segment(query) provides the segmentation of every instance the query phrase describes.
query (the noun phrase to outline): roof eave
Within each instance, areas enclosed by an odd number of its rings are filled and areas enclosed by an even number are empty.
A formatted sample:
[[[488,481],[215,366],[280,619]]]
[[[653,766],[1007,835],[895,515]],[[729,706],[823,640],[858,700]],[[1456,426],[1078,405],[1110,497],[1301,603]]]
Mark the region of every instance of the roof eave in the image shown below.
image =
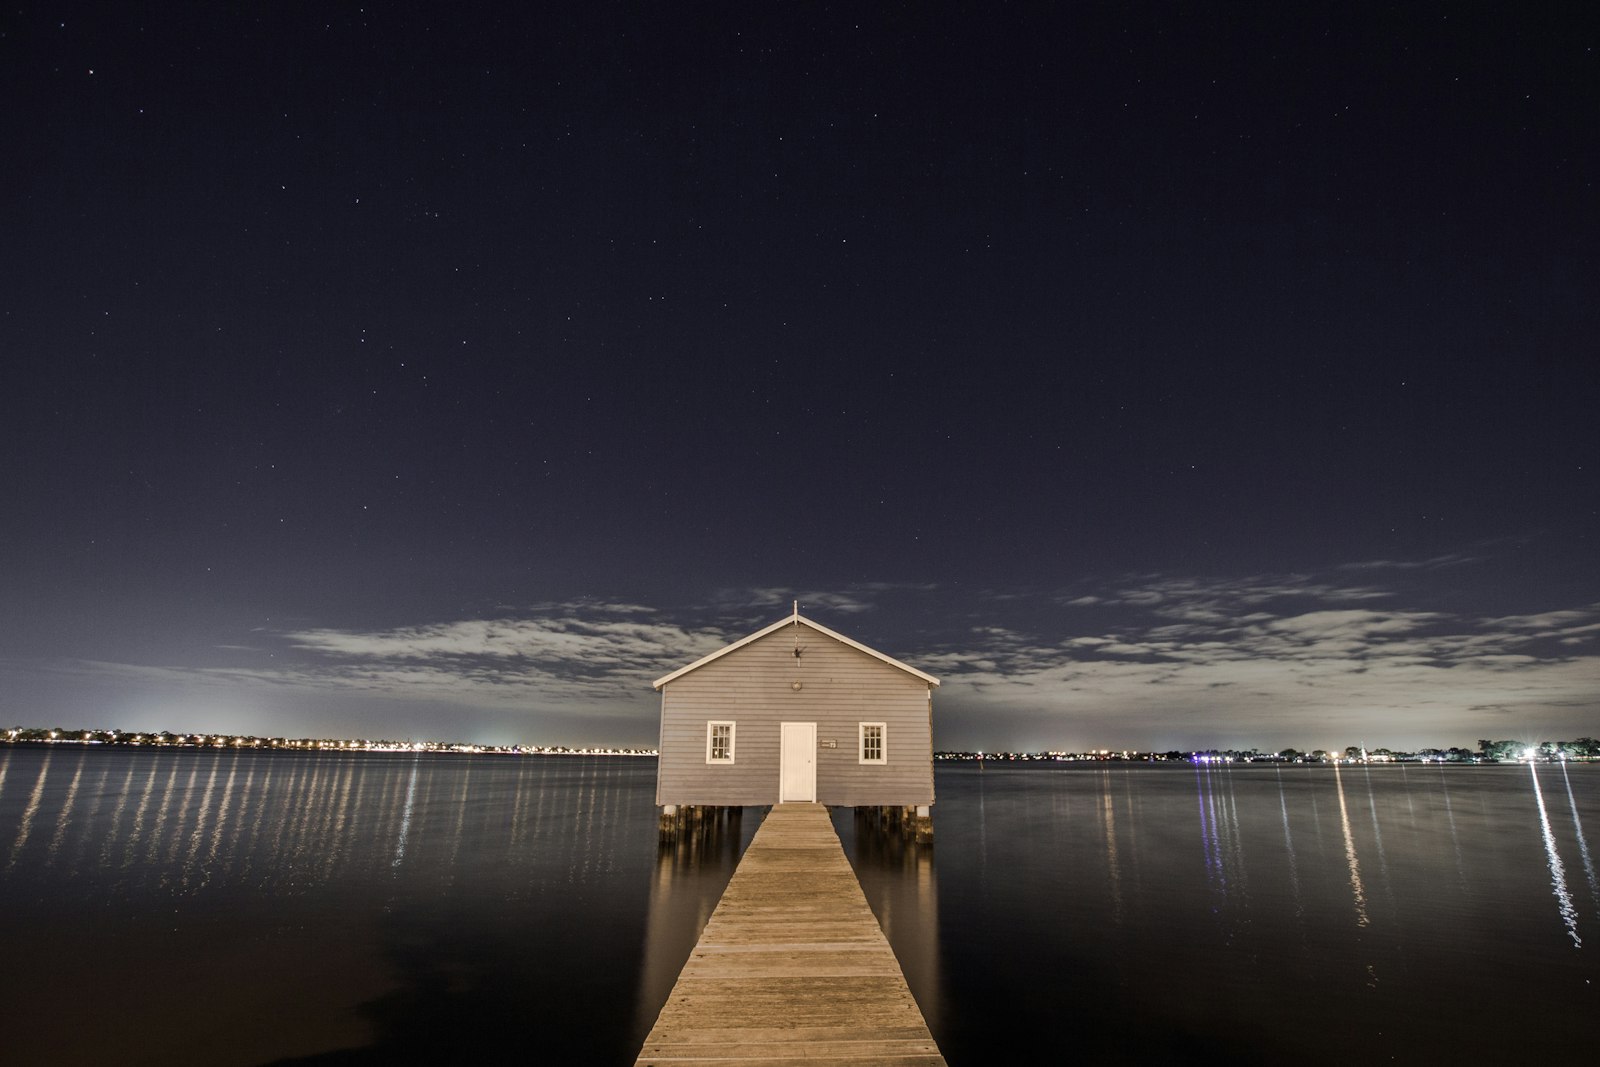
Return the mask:
[[[651,688],[658,691],[665,685],[723,656],[764,637],[786,626],[802,623],[827,636],[916,677],[935,687],[940,685],[939,679],[875,650],[810,619],[795,613],[715,651],[654,681]]]

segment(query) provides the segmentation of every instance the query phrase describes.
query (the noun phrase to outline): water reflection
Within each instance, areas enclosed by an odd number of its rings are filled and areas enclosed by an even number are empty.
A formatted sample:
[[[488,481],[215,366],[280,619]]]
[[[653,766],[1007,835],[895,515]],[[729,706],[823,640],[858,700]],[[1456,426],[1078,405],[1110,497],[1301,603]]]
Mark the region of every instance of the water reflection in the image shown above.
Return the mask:
[[[1197,765],[1195,770],[1200,807],[1200,827],[1208,880],[1218,897],[1225,900],[1233,894],[1242,899],[1247,887],[1245,860],[1236,799],[1230,770]]]
[[[83,776],[84,761],[88,753],[84,752],[80,754],[57,820],[56,829],[47,850],[46,866],[51,865],[55,862],[66,834]]]
[[[323,877],[328,877],[343,857],[348,844],[348,838],[351,828],[348,822],[352,793],[357,791],[366,769],[366,763],[347,767],[342,775],[338,805],[330,820],[329,845],[325,851]]]
[[[149,832],[145,855],[145,863],[154,863],[159,855],[162,833],[172,806],[177,800],[178,791],[175,787],[180,770],[178,761],[175,755],[172,768],[163,787],[159,789],[160,799],[156,811],[154,823]]]
[[[398,869],[404,859],[407,840],[409,836],[412,813],[415,801],[416,788],[420,765],[419,761],[414,761],[407,781],[405,799],[402,807],[399,830],[396,842],[392,865]]]
[[[264,807],[266,798],[272,795],[276,761],[265,761],[258,793],[252,787],[257,768],[264,765],[252,759],[251,768],[244,787],[246,797],[240,813],[239,824],[246,829],[234,835],[229,847],[228,866],[231,873],[234,868],[234,854],[238,855],[236,878],[242,882],[247,881],[252,871],[253,859],[261,838],[263,818],[259,809],[252,815],[249,808],[250,798],[259,798],[259,804]]]
[[[6,1062],[199,1062],[250,1065],[323,1051],[342,1064],[496,1061],[508,1024],[539,1034],[539,1054],[557,1062],[619,1062],[639,1046],[632,1036],[655,859],[653,761],[307,755],[217,751],[41,748],[0,751],[0,898],[7,900],[7,968],[0,969],[0,1002],[25,1018],[54,1012],[64,1000],[119,1004],[118,1013],[69,1028],[29,1028],[7,1036]],[[679,958],[662,954],[671,912],[709,913],[732,869],[740,829],[725,860],[708,837],[697,854],[666,858],[673,885],[656,887],[655,966],[670,980],[699,930],[691,923]],[[180,1004],[206,1027],[141,1028],[133,1035],[113,1019],[160,1016]]]
[[[633,1028],[635,1049],[642,1045],[735,869],[760,820],[761,808],[746,820],[744,808],[733,807],[692,824],[669,842],[659,842],[650,885],[642,964]]]
[[[0,998],[17,1018],[47,1015],[64,1003],[117,1004],[105,1020],[8,1031],[6,1062],[128,1062],[130,1039],[147,1062],[307,1063],[493,1062],[507,1028],[530,1035],[531,1057],[551,1062],[625,1062],[635,1052],[759,818],[657,851],[652,761],[261,754],[205,751],[40,749],[0,749],[0,889],[8,910]],[[1455,1039],[1427,1052],[1418,1031],[1470,1036],[1473,1059],[1516,1063],[1526,1033],[1482,1025],[1486,1001],[1506,1018],[1589,1018],[1600,983],[1600,957],[1573,948],[1600,935],[1568,863],[1578,858],[1597,892],[1584,824],[1600,819],[1600,766],[1534,768],[1505,766],[1433,769],[1300,767],[1015,769],[939,766],[934,849],[833,816],[864,889],[950,1062],[987,1062],[1002,1031],[1027,1063],[1059,1060],[1064,1033],[1085,1062],[1233,1057],[1238,1063],[1443,1058],[1461,1051]],[[1580,1027],[1554,1027],[1539,1037],[1550,1058],[1588,1054]],[[177,1005],[206,1026],[127,1028],[126,1018],[160,1017]]]
[[[1465,873],[1461,848],[1447,777],[1446,767],[1443,763],[1438,763],[1439,779],[1454,857],[1456,871],[1460,882],[1465,883]]]
[[[450,852],[446,865],[447,869],[454,871],[462,837],[467,813],[473,767],[470,763],[460,772],[458,792],[453,802],[453,809],[457,815],[453,833],[449,834]]]
[[[95,824],[108,792],[108,768],[103,761],[98,761],[90,770],[91,777],[86,805],[80,821],[87,826]],[[67,862],[75,873],[89,847],[91,835],[79,832],[72,856]]]
[[[1333,768],[1338,798],[1345,853],[1358,926],[1365,927],[1370,925],[1365,893],[1348,812],[1348,808],[1339,765],[1335,763]]]
[[[1362,769],[1366,784],[1369,809],[1373,832],[1374,847],[1378,859],[1379,881],[1387,900],[1392,901],[1388,862],[1379,816],[1379,805],[1374,792],[1371,767],[1363,764]],[[1402,794],[1411,811],[1410,791],[1403,788]],[[1406,770],[1402,765],[1398,768],[1403,779]]]
[[[1564,866],[1557,849],[1540,786],[1536,764],[1529,763],[1534,796],[1536,800],[1545,852],[1553,890],[1561,917],[1575,948],[1581,948],[1582,943],[1577,924],[1577,912],[1567,888]]]
[[[227,778],[223,786],[223,792],[219,805],[217,817],[210,835],[204,865],[209,881],[210,873],[217,861],[230,810],[234,799],[234,793],[238,770],[239,756],[236,751],[231,759]]]
[[[194,884],[198,873],[197,860],[202,846],[206,840],[205,832],[220,769],[217,763],[213,762],[206,780],[193,828],[189,835],[189,843],[182,865],[181,887],[187,888]]]
[[[10,866],[15,866],[28,839],[31,834],[33,822],[37,815],[44,793],[52,752],[46,755],[40,766],[35,785],[23,812],[18,831],[11,850]]]
[[[1275,765],[1284,841],[1288,863],[1291,889],[1296,915],[1303,917],[1304,909],[1301,894],[1298,863],[1289,818],[1287,800],[1282,775],[1282,768]]]
[[[867,899],[894,952],[911,991],[936,1039],[944,1028],[943,1007],[944,996],[939,934],[940,922],[936,844],[918,844],[912,834],[877,817],[870,809],[834,809],[833,822]],[[935,843],[939,838],[935,817]]]
[[[1101,814],[1102,829],[1106,843],[1106,861],[1113,906],[1113,921],[1120,925],[1123,920],[1123,907],[1121,887],[1121,867],[1118,859],[1115,811],[1115,800],[1111,787],[1111,777],[1108,771],[1102,773]]]
[[[122,866],[126,868],[132,865],[145,829],[146,814],[156,791],[157,771],[160,762],[157,756],[144,780],[144,788],[134,818],[134,822],[125,847]]]
[[[1596,905],[1600,905],[1600,882],[1597,882],[1596,872],[1574,794],[1566,762],[1561,761],[1561,768],[1575,834],[1593,900]]]
[[[422,875],[446,885],[491,859],[504,864],[514,855],[558,865],[565,885],[585,885],[618,869],[615,853],[591,845],[614,837],[638,775],[638,768],[607,768],[579,782],[535,759],[503,766],[449,766],[443,778],[439,761],[418,757],[295,756],[234,752],[101,752],[52,748],[19,761],[9,749],[0,758],[7,775],[0,823],[6,868],[60,869],[71,875],[102,878],[116,867],[129,891],[154,888],[175,895],[194,895],[215,884],[250,884],[296,894],[359,871],[395,871],[426,859]],[[482,832],[495,834],[493,851],[472,852],[472,843]]]
[[[133,791],[132,787],[137,768],[134,764],[130,763],[125,778],[119,791],[118,802],[110,819],[109,831],[105,834],[100,855],[100,863],[102,867],[110,867],[111,857],[129,799]],[[83,836],[86,842],[92,839],[88,833]]]
[[[1211,798],[1209,771],[1198,764],[1195,768],[1196,788],[1202,844],[1208,878],[1214,889],[1219,889],[1225,896],[1226,884],[1222,868],[1221,847],[1214,802]]]

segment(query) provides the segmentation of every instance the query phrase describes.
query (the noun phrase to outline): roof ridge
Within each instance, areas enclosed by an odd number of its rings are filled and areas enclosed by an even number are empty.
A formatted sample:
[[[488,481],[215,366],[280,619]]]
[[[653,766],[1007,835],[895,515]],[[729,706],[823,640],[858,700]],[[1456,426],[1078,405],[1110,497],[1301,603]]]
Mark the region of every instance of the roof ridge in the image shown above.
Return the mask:
[[[941,685],[939,679],[848,637],[822,624],[799,614],[797,602],[794,612],[767,626],[711,653],[654,681],[651,688],[658,690],[663,686],[735,650],[777,631],[785,626],[804,624],[820,633],[927,682],[932,686]]]

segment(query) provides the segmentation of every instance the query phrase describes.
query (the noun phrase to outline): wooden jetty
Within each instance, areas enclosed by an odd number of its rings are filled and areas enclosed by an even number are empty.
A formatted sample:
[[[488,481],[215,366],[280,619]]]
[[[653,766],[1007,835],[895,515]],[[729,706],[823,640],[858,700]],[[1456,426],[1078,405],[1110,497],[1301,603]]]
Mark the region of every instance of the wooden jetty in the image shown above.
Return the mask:
[[[923,1067],[945,1064],[880,926],[873,915],[822,804],[786,803],[774,806],[753,839],[678,978],[636,1061],[637,1065],[807,1064],[889,1065]]]

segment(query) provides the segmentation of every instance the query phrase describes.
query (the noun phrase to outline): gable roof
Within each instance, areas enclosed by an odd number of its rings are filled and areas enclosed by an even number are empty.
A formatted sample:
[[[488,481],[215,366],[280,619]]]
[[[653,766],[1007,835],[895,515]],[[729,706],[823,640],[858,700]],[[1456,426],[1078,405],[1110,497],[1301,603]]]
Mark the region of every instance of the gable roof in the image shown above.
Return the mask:
[[[793,614],[664,676],[653,682],[652,687],[656,690],[684,675],[787,626],[803,624],[820,633],[924,681],[933,686],[941,685],[939,679],[853,640],[799,614],[797,609]]]

